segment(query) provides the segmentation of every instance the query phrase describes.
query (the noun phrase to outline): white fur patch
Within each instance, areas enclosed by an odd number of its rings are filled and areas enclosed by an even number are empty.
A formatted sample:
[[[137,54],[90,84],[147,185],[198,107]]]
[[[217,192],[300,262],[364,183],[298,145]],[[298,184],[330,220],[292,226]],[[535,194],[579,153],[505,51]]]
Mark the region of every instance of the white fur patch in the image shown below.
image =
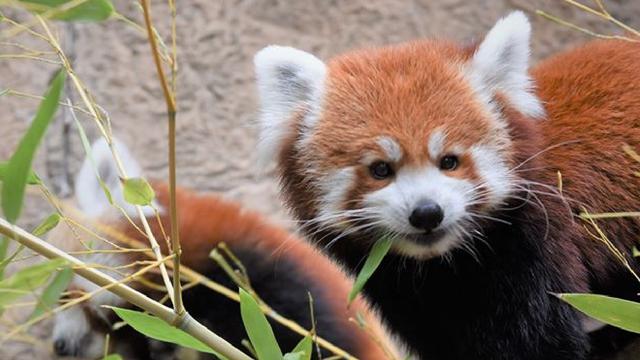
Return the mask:
[[[428,149],[430,158],[435,161],[441,156],[444,151],[445,136],[444,132],[440,129],[435,129],[437,130],[433,131],[429,138],[428,145]]]
[[[513,190],[513,177],[503,156],[500,155],[499,150],[487,146],[475,145],[470,150],[471,155],[476,170],[483,180],[486,187],[490,192],[487,196],[487,203],[493,207],[500,205],[508,196]]]
[[[446,233],[443,237],[433,244],[429,246],[427,246],[404,240],[402,238],[394,239],[392,246],[393,250],[399,254],[419,259],[427,259],[443,255],[448,251],[457,246],[460,240],[456,234],[452,233]]]
[[[100,183],[99,178],[101,179],[111,194],[113,202],[124,209],[129,216],[136,217],[137,213],[135,207],[124,200],[121,183],[113,156],[106,141],[102,137],[92,144],[91,154],[88,154],[75,180],[75,194],[79,207],[87,216],[95,218],[103,214],[112,206],[109,202],[107,196]],[[121,160],[123,166],[129,177],[139,177],[142,173],[141,167],[124,144],[117,139],[113,139],[115,149]],[[147,206],[142,208],[145,216],[153,215],[153,209]]]
[[[323,95],[326,72],[326,67],[324,63],[313,55],[300,50],[289,47],[277,46],[268,46],[257,53],[254,58],[254,63],[261,106],[259,150],[259,160],[262,166],[266,166],[277,154],[291,128],[293,116],[296,111],[306,108],[309,112],[304,119],[304,131],[308,132],[312,130],[319,116],[320,104]]]
[[[355,171],[353,167],[348,167],[336,171],[323,178],[319,183],[320,191],[322,195],[320,198],[318,219],[332,219],[326,223],[332,224],[343,219],[332,217],[337,213],[344,209],[344,202],[346,199],[347,193],[352,185],[355,177]]]
[[[377,139],[377,143],[382,149],[386,155],[388,160],[395,162],[399,162],[402,158],[403,153],[401,148],[399,144],[392,138],[388,136],[382,136]]]
[[[500,90],[514,107],[524,115],[540,119],[546,113],[540,101],[533,92],[534,83],[528,74],[528,66],[530,51],[529,45],[531,32],[531,26],[525,14],[518,10],[499,20],[489,32],[474,55],[466,72],[468,79],[478,95],[487,105],[491,106],[495,93]]]

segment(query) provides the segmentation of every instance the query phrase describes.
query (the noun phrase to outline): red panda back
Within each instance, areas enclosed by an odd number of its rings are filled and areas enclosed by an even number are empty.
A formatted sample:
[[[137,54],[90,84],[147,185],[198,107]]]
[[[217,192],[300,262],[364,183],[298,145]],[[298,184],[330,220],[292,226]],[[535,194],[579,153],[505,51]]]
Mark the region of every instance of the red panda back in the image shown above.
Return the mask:
[[[221,242],[225,242],[233,252],[249,252],[261,258],[268,271],[278,267],[280,262],[294,263],[295,272],[303,274],[303,278],[309,279],[307,286],[320,287],[322,299],[315,300],[329,306],[330,314],[320,313],[315,315],[332,317],[336,327],[345,330],[349,337],[343,340],[354,348],[354,355],[363,359],[384,359],[388,357],[382,348],[362,330],[348,319],[356,317],[357,312],[363,314],[372,333],[389,348],[391,346],[377,319],[362,301],[358,299],[348,310],[346,301],[351,285],[350,280],[329,260],[311,246],[281,228],[268,223],[261,215],[244,209],[239,205],[212,195],[200,195],[184,189],[178,189],[177,198],[183,264],[201,273],[206,273],[216,266],[213,260],[209,258],[209,252]],[[164,184],[155,183],[154,186],[159,204],[163,209],[168,209],[168,187]],[[134,228],[123,221],[120,228],[127,236],[143,241],[142,235]],[[167,244],[160,238],[161,233],[157,221],[151,219],[150,223],[165,253]],[[161,218],[165,231],[169,233],[170,225],[168,215],[164,214]],[[296,303],[290,305],[303,306],[308,300],[304,299],[295,299]],[[221,296],[209,291],[211,299],[203,301],[215,304],[213,298]],[[245,264],[251,274],[253,263]],[[212,306],[210,312],[217,312],[216,307]],[[281,284],[285,289],[287,284]],[[186,292],[185,297],[191,296]]]
[[[541,173],[550,185],[557,186],[557,172],[561,173],[563,181],[563,193],[576,214],[586,210],[592,213],[634,211],[640,208],[640,180],[634,173],[640,170],[640,164],[622,150],[625,144],[638,151],[640,144],[640,44],[610,40],[593,42],[545,61],[532,70],[540,97],[545,104],[547,119],[540,122],[544,142],[540,156],[540,164],[546,167]],[[640,218],[625,218],[598,221],[611,240],[622,250],[630,251],[640,227]],[[574,237],[584,253],[586,259],[602,270],[617,265],[610,258],[606,247],[594,243],[592,237],[583,231],[583,224],[579,222],[578,226],[583,235]],[[567,224],[568,228],[576,225]]]

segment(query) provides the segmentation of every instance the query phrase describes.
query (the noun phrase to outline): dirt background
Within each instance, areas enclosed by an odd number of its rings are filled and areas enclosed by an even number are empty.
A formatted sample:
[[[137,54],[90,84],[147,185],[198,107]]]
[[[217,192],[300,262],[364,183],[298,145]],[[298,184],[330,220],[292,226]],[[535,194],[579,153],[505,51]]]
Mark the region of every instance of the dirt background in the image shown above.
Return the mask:
[[[429,36],[442,36],[465,40],[480,36],[501,16],[516,8],[529,12],[534,28],[532,50],[534,59],[539,59],[587,40],[587,36],[550,22],[532,13],[538,8],[598,32],[616,33],[617,29],[558,0],[504,0],[488,1],[432,0],[395,1],[387,0],[179,0],[178,5],[178,49],[179,57],[178,96],[178,174],[180,184],[203,191],[215,191],[265,213],[285,225],[291,224],[278,199],[275,182],[256,168],[255,131],[252,124],[256,117],[256,93],[253,81],[252,55],[267,44],[291,45],[314,53],[323,59],[355,47],[389,43]],[[98,102],[109,113],[115,135],[129,146],[150,178],[163,179],[167,176],[165,108],[145,37],[139,30],[117,19],[98,24],[58,24],[56,28],[66,53],[73,57],[75,70]],[[65,138],[62,124],[70,119],[70,113],[62,111],[51,128],[35,164],[35,169],[60,197],[69,197],[72,178],[64,173],[76,174],[84,154],[76,131]],[[57,65],[46,62],[22,59],[8,59],[0,57],[0,90],[9,89],[31,94],[42,94]],[[0,160],[7,159],[29,124],[38,100],[7,94],[0,97]],[[14,343],[0,345],[0,359],[50,359],[48,342],[34,344]],[[613,15],[632,26],[640,27],[640,0],[610,0],[605,2]],[[35,196],[30,196],[21,224],[30,228],[52,210]],[[168,10],[165,2],[153,1],[153,15],[162,35],[168,34]],[[115,5],[121,14],[141,24],[141,12],[136,2],[116,0]],[[24,34],[9,40],[48,51],[46,44]],[[89,119],[79,116],[91,139],[98,135]],[[19,49],[3,42],[0,46],[0,54],[18,54]],[[34,336],[47,338],[49,324],[34,328]],[[7,15],[29,21],[29,17],[20,12],[6,11]],[[62,145],[68,140],[70,146],[66,156]],[[11,28],[5,23],[0,23],[0,32]],[[71,99],[79,104],[77,94],[69,92]],[[56,60],[54,55],[45,55],[45,59]]]

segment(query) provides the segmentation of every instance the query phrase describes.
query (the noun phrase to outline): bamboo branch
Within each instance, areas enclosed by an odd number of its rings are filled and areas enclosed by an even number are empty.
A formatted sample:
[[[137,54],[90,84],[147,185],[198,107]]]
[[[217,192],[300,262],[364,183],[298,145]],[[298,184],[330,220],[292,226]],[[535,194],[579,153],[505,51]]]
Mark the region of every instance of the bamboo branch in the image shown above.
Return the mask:
[[[177,327],[199,340],[222,355],[232,360],[250,360],[251,358],[189,316],[179,316],[170,308],[165,306],[124,284],[98,270],[87,267],[85,263],[24,230],[12,224],[0,217],[0,233],[14,240],[37,253],[49,259],[62,258],[70,263],[74,272],[101,287],[105,287],[111,292],[138,307],[161,319],[167,323]]]
[[[180,272],[180,265],[181,251],[178,224],[178,212],[176,202],[176,158],[175,153],[176,143],[176,103],[174,95],[170,89],[165,76],[156,39],[153,32],[152,22],[148,0],[141,0],[146,28],[147,28],[148,37],[159,80],[161,84],[167,108],[168,119],[169,159],[169,173],[170,207],[171,239],[172,251],[174,255],[173,278],[173,301],[176,314],[181,315],[186,312],[184,308],[181,291]],[[172,60],[172,69],[175,69],[176,64],[175,51]],[[175,50],[175,40],[173,40],[173,47]]]

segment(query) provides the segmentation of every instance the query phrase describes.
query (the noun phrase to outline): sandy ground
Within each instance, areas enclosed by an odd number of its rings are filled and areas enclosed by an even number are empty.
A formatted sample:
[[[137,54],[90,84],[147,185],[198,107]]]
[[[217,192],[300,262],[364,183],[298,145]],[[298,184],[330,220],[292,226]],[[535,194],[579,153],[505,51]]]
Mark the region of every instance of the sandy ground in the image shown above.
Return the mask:
[[[268,214],[285,225],[290,223],[277,198],[275,182],[256,169],[255,132],[251,125],[256,116],[256,102],[251,58],[256,51],[268,44],[284,44],[299,47],[326,58],[351,48],[395,42],[429,36],[444,36],[462,40],[481,36],[499,16],[517,8],[530,12],[542,9],[596,31],[608,33],[615,31],[612,26],[567,6],[558,0],[498,0],[494,1],[418,0],[405,1],[371,0],[183,0],[178,2],[178,34],[179,70],[178,175],[181,184],[203,191],[215,191]],[[115,134],[129,146],[151,178],[165,178],[167,169],[164,106],[145,38],[142,33],[121,21],[112,20],[99,24],[57,25],[66,52],[74,57],[75,69],[97,101],[109,113]],[[56,65],[30,60],[0,59],[0,88],[41,95]],[[69,194],[69,182],[64,173],[62,124],[71,117],[63,111],[52,127],[36,161],[35,168],[56,193],[64,197]],[[0,159],[6,159],[25,130],[37,104],[36,100],[15,96],[0,96]],[[532,50],[534,58],[538,59],[586,40],[587,36],[549,22],[531,14],[534,30]],[[49,359],[48,344],[37,346],[12,343],[0,346],[0,359]],[[606,2],[614,16],[640,28],[640,1],[611,0]],[[51,208],[31,196],[22,223],[31,227],[50,212]],[[84,154],[76,132],[70,135],[71,147],[66,160],[71,174],[76,172]],[[135,1],[116,0],[115,4],[120,13],[140,23],[142,17]],[[153,13],[161,34],[167,34],[168,24],[167,8],[164,2],[154,1]],[[43,43],[22,35],[11,40],[42,49],[48,49]],[[88,120],[80,117],[91,138],[97,137],[97,131]],[[34,328],[34,335],[46,338],[49,324]],[[1,44],[0,53],[17,53],[16,48]],[[0,30],[7,29],[7,24],[0,24]],[[9,12],[24,19],[29,17]]]

